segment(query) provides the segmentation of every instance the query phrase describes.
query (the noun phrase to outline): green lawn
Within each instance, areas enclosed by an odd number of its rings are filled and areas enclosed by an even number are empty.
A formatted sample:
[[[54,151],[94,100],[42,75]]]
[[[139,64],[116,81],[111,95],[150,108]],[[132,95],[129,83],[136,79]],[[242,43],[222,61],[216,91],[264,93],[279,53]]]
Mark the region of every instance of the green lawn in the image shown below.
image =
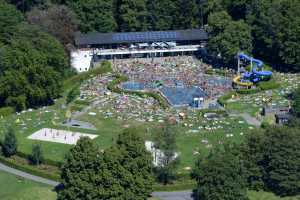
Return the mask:
[[[259,191],[261,192],[256,192],[250,191],[249,194],[249,199],[252,200],[300,200],[300,196],[292,197],[287,197],[283,198],[276,196],[275,195],[271,193],[265,192]]]
[[[7,200],[55,200],[56,198],[56,193],[54,192],[52,187],[47,186],[31,181],[8,174],[4,172],[0,171],[0,199]]]

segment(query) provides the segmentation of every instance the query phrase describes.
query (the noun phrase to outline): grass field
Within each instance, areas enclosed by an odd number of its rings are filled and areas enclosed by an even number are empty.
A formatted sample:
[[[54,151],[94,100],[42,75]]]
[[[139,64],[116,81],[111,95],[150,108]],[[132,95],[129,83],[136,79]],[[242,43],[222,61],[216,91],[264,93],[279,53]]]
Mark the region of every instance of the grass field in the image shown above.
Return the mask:
[[[56,196],[56,193],[54,192],[52,187],[47,186],[40,184],[14,176],[14,175],[7,174],[1,171],[0,172],[0,199],[5,200],[55,200]]]

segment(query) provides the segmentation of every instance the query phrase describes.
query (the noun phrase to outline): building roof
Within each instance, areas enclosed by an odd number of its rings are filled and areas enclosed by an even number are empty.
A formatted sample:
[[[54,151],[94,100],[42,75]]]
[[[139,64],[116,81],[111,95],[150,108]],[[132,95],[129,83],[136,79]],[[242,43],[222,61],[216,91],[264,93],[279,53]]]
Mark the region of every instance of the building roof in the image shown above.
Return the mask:
[[[84,34],[78,33],[75,37],[75,42],[77,46],[93,45],[110,44],[138,43],[149,42],[158,42],[181,41],[208,40],[208,35],[204,29],[191,29],[187,30],[165,31],[136,32],[112,33],[90,33]]]

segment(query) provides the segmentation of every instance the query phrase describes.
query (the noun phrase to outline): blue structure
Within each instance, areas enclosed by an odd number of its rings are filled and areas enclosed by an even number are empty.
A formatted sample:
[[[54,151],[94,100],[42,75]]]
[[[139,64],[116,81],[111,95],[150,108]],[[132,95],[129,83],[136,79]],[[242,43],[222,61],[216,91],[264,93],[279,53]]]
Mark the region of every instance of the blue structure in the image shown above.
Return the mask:
[[[160,90],[161,92],[167,99],[170,104],[175,107],[188,106],[194,107],[198,107],[202,106],[197,104],[199,103],[194,102],[194,98],[206,98],[207,96],[205,92],[201,89],[196,87],[186,88],[182,87],[162,87]]]
[[[252,66],[252,64],[253,64],[251,72],[246,72],[242,75],[241,80],[241,82],[246,82],[249,80],[254,83],[257,83],[265,79],[269,79],[272,75],[272,72],[270,71],[264,71],[262,70],[263,66],[263,62],[260,60],[250,57],[245,54],[241,53],[238,54],[238,59],[243,61],[250,62]]]

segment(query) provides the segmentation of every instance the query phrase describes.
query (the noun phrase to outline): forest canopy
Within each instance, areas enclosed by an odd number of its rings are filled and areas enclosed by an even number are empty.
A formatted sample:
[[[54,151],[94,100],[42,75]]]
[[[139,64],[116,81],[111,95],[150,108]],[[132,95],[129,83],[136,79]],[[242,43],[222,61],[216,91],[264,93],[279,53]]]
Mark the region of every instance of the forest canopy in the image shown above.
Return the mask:
[[[38,27],[32,26],[26,23],[22,14],[13,6],[8,4],[1,0],[0,3],[0,86],[0,106],[9,106],[13,107],[18,111],[26,108],[46,105],[53,102],[54,99],[58,97],[61,91],[61,80],[66,75],[69,68],[66,54],[63,47],[55,38],[39,29]]]

